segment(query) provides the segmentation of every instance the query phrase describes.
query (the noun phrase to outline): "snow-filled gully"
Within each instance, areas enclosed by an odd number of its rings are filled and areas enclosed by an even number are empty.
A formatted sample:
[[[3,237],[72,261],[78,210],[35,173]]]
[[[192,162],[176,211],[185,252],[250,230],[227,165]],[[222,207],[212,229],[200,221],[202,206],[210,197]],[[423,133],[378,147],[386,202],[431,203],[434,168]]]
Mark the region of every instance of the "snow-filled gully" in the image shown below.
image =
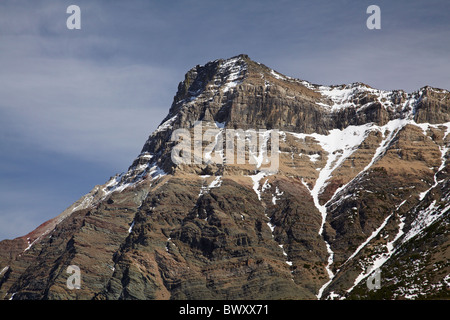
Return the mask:
[[[366,138],[370,125],[362,126],[350,126],[342,130],[331,130],[329,136],[314,134],[308,135],[304,134],[290,133],[295,137],[299,139],[305,139],[306,136],[310,136],[316,139],[324,151],[328,152],[326,165],[320,171],[314,186],[311,190],[304,181],[305,188],[309,190],[315,205],[321,215],[322,219],[321,225],[318,234],[323,237],[323,231],[327,216],[326,203],[322,205],[319,200],[319,196],[326,186],[328,181],[332,176],[332,172],[340,166],[356,149]],[[333,262],[334,254],[328,242],[324,239],[328,255],[329,253],[326,269],[329,279],[329,281],[322,286],[317,294],[317,298],[321,298],[323,291],[333,279],[334,275],[331,269]]]
[[[330,131],[328,135],[295,133],[293,132],[279,132],[282,135],[290,134],[298,139],[303,140],[307,137],[314,138],[327,154],[327,160],[325,166],[319,171],[319,175],[313,188],[309,188],[307,184],[302,180],[303,183],[310,193],[316,207],[321,214],[322,220],[320,228],[318,232],[322,237],[327,215],[326,205],[334,199],[338,192],[344,189],[353,180],[337,189],[328,202],[322,205],[319,200],[319,196],[323,191],[335,170],[340,167],[345,160],[350,157],[353,153],[366,138],[371,131],[376,130],[381,131],[383,135],[383,139],[374,154],[369,164],[360,172],[358,176],[372,166],[386,150],[389,145],[401,128],[409,122],[405,120],[394,120],[381,127],[375,125],[371,123],[359,126],[350,126],[342,130],[336,129]],[[317,294],[317,298],[320,299],[325,289],[331,282],[334,277],[331,267],[333,263],[334,254],[328,242],[324,239],[328,255],[326,270],[330,280],[322,286]],[[269,174],[262,171],[250,177],[253,181],[253,189],[261,202],[261,193],[265,188],[260,188],[260,181]],[[268,226],[273,231],[273,227],[269,221]],[[386,137],[384,133],[387,130],[390,132]]]
[[[326,182],[331,176],[332,171],[340,165],[349,155],[344,156],[337,160],[338,164],[333,165],[330,171],[330,165],[337,159],[333,154],[329,158],[325,167],[321,170],[315,186],[310,191],[316,206],[321,213],[323,219],[321,228],[319,234],[323,233],[323,227],[326,217],[326,205],[331,202],[334,201],[340,191],[343,190],[351,183],[365,172],[377,161],[382,157],[401,129],[408,124],[417,125],[423,129],[425,134],[430,124],[418,124],[411,120],[405,119],[397,119],[391,121],[384,126],[380,127],[373,125],[369,128],[364,135],[364,139],[371,130],[378,130],[383,134],[383,139],[371,159],[369,163],[360,173],[347,183],[336,190],[334,194],[326,204],[322,206],[318,201],[318,197],[323,187],[326,186]],[[404,223],[402,218],[399,225],[399,231],[394,240],[387,244],[388,254],[384,255],[376,260],[372,266],[379,267],[390,258],[395,251],[393,245],[396,240],[403,234],[403,229]],[[328,243],[326,243],[329,254],[328,264],[326,268],[329,275],[330,280],[321,287],[317,295],[318,300],[322,297],[324,291],[332,281],[334,277],[330,269],[333,262],[333,253]],[[378,229],[373,232],[366,240],[350,257],[346,262],[355,256],[375,236],[383,229],[392,215],[391,213],[385,220]],[[435,175],[435,185],[420,195],[421,200],[438,182],[436,176],[443,168],[445,164],[445,156],[449,149],[448,147],[440,147],[442,158],[442,163]],[[355,280],[355,284],[347,291],[349,292],[362,280],[368,276],[373,269],[369,272],[360,274]],[[443,139],[450,133],[450,124],[446,122],[447,129]],[[407,201],[405,200],[395,209],[397,210]],[[319,140],[322,146],[324,141]],[[387,130],[389,134],[384,134]],[[307,185],[303,182],[305,186],[309,189]],[[331,151],[324,148],[327,152]],[[344,151],[343,156],[347,153]],[[358,147],[355,143],[354,147]]]
[[[302,179],[304,186],[309,190],[315,205],[322,217],[322,222],[319,231],[319,235],[323,237],[323,229],[326,221],[327,213],[326,207],[328,203],[332,202],[340,191],[345,189],[349,184],[366,171],[384,154],[390,144],[397,134],[409,121],[405,119],[400,120],[393,120],[384,126],[380,127],[373,124],[368,124],[360,126],[350,126],[342,130],[331,130],[329,135],[306,134],[290,133],[295,137],[299,139],[304,139],[308,136],[316,139],[323,150],[327,152],[327,161],[324,167],[319,171],[319,175],[312,190]],[[328,202],[322,205],[319,200],[319,196],[323,191],[332,175],[333,171],[341,166],[344,161],[351,156],[372,130],[380,130],[384,138],[376,150],[369,164],[354,178],[336,190]],[[331,269],[333,262],[334,254],[328,242],[324,239],[328,255],[329,253],[326,269],[329,279],[319,290],[317,296],[318,300],[322,297],[323,293],[335,276]],[[389,134],[385,135],[385,130],[389,130]]]
[[[322,221],[318,233],[322,237],[327,215],[327,205],[336,201],[341,191],[372,167],[385,153],[401,129],[408,124],[418,125],[413,120],[405,119],[397,119],[389,122],[383,126],[378,126],[372,123],[359,126],[350,126],[342,130],[336,129],[330,131],[328,135],[310,134],[305,134],[290,132],[279,132],[283,136],[290,134],[298,139],[303,140],[307,137],[314,138],[327,154],[327,158],[325,166],[321,169],[313,187],[311,188],[302,180],[303,183],[310,193],[314,203],[321,215]],[[337,189],[325,204],[320,204],[319,197],[330,180],[333,176],[333,172],[341,166],[353,153],[367,137],[373,131],[380,131],[382,135],[382,140],[373,155],[369,163],[351,180]],[[322,297],[323,293],[332,281],[335,275],[332,271],[331,267],[334,261],[334,254],[329,243],[324,239],[328,255],[326,269],[329,279],[319,290],[317,296],[318,300]],[[268,179],[261,187],[261,181],[272,173],[261,171],[252,176],[248,176],[253,180],[253,188],[260,201],[262,201],[262,193],[267,189]],[[399,232],[393,241],[386,245],[389,250],[388,254],[375,261],[375,265],[382,265],[395,251],[393,247],[394,242],[403,234],[403,227],[404,223],[402,219],[399,226]],[[350,257],[349,260],[356,256],[385,226],[392,216],[392,213],[383,222]],[[362,272],[355,281],[355,284],[350,290],[370,274]],[[445,155],[448,151],[447,147],[441,147],[443,163],[445,163]],[[272,198],[272,202],[275,204],[281,194],[277,188],[276,194]],[[292,262],[287,259],[287,254],[282,245],[280,245],[287,264],[292,265]],[[261,159],[260,155],[252,154],[257,163],[258,168],[261,164]],[[269,221],[267,224],[271,230],[273,236],[274,226],[271,224],[268,216]],[[450,130],[450,122],[447,127],[446,137]],[[438,171],[442,170],[442,164]],[[405,202],[404,200],[397,209]]]
[[[322,219],[318,234],[322,237],[327,216],[327,204],[335,202],[342,190],[346,190],[347,186],[357,179],[374,165],[385,153],[401,129],[408,124],[418,125],[413,120],[407,119],[395,119],[382,126],[378,126],[372,123],[359,126],[349,126],[342,130],[337,129],[331,130],[328,135],[312,134],[306,134],[280,131],[280,134],[285,138],[287,133],[298,139],[303,140],[307,137],[315,139],[327,155],[326,163],[320,171],[313,187],[311,188],[302,180],[303,183],[310,193],[313,199],[314,204],[320,213]],[[320,203],[319,198],[330,180],[333,176],[333,172],[341,166],[358,148],[372,131],[379,131],[382,135],[382,139],[368,164],[351,180],[337,189],[325,204]],[[325,290],[330,284],[335,276],[331,268],[334,261],[334,254],[329,243],[324,239],[328,255],[326,269],[329,279],[318,291],[317,298],[321,298]],[[261,187],[261,183],[264,178],[272,174],[264,171],[260,171],[250,177],[253,182],[253,188],[258,197],[258,200],[262,201],[262,193],[267,189],[268,179]],[[377,234],[382,230],[392,215],[389,215],[380,227],[371,234],[366,240],[351,256],[352,258]],[[199,195],[200,196],[211,188],[220,187],[220,177],[218,177],[207,187],[203,187]],[[258,169],[261,166],[263,157],[261,154],[250,153],[255,161]],[[272,202],[275,204],[281,194],[278,189],[272,198]],[[293,263],[287,259],[287,255],[282,245],[280,245],[287,264],[291,265]],[[269,221],[267,224],[271,230],[273,236],[274,226],[270,222],[270,218],[267,217]],[[443,159],[449,148],[442,147],[441,150]],[[361,281],[368,274],[361,274],[355,282]],[[392,251],[393,242],[389,244],[391,254]],[[267,143],[267,136],[263,136],[263,141]],[[319,161],[315,158],[310,161]],[[442,165],[438,171],[442,170]]]
[[[262,201],[261,197],[261,193],[268,189],[272,188],[271,187],[267,178],[262,186],[260,186],[260,183],[263,178],[269,175],[268,173],[264,172],[260,172],[252,176],[248,176],[253,180],[253,189],[257,195],[259,201]],[[282,196],[284,192],[281,192],[277,186],[274,193],[276,194],[272,194],[272,203],[274,206],[279,199],[278,197]],[[264,214],[267,219],[267,225],[271,231],[272,238],[274,238],[275,225],[272,224],[269,216],[265,212]],[[284,248],[284,244],[278,244],[282,251],[282,253],[286,260],[285,261],[290,267],[294,263],[288,259],[288,255]],[[291,271],[291,280],[294,281],[293,276],[292,278],[293,271]]]

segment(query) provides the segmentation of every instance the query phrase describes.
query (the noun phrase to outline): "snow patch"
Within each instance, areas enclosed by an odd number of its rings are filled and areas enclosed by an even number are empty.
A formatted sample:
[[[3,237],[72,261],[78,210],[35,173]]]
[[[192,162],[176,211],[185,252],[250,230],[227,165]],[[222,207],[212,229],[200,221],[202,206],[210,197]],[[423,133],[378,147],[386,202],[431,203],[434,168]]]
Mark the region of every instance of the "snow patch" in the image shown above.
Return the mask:
[[[171,129],[172,129],[172,125],[175,120],[177,119],[178,115],[177,113],[176,115],[171,118],[167,120],[159,126],[158,127],[153,133],[152,135],[153,135],[159,132],[165,131]]]
[[[331,105],[320,103],[321,106],[328,108],[334,111],[350,107],[356,105],[352,100],[356,94],[363,92],[379,94],[383,91],[370,88],[361,84],[356,83],[342,86],[332,86],[334,87],[326,86],[319,86],[317,91],[323,96],[328,99],[332,101]]]
[[[7,270],[8,272],[9,266],[5,266],[0,272],[0,277],[2,277],[6,272]]]
[[[240,57],[237,57],[226,60],[221,66],[217,74],[225,75],[224,84],[222,85],[224,94],[232,89],[242,82],[244,73],[247,69],[247,65],[244,63],[238,63],[241,59]],[[215,80],[220,81],[219,78]]]
[[[344,265],[349,261],[355,257],[368,243],[379,234],[381,230],[383,230],[390,218],[392,217],[393,213],[389,215],[377,229],[373,231],[371,235],[359,246],[349,258],[345,261],[343,265]]]
[[[312,155],[308,155],[309,158],[311,162],[316,162],[320,159],[320,155],[318,154],[314,154]]]
[[[221,186],[222,184],[222,176],[218,176],[207,186],[202,186],[200,190],[200,192],[198,196],[199,197],[207,193],[213,188],[217,188]],[[208,175],[203,175],[205,176],[200,176],[204,179],[211,177]]]
[[[438,219],[444,214],[450,210],[450,204],[443,208],[440,208],[436,203],[435,199],[428,207],[420,211],[417,216],[411,224],[411,228],[404,237],[403,242],[404,243],[419,234],[425,229]]]
[[[273,206],[274,205],[276,205],[276,203],[284,193],[285,192],[280,192],[280,191],[277,185],[276,187],[275,194],[273,194],[272,199]]]
[[[128,233],[131,233],[133,228],[135,224],[135,221],[133,220],[128,230]]]
[[[287,77],[278,73],[272,69],[271,68],[271,72],[270,70],[271,75],[275,77],[276,79],[283,80],[287,80]]]
[[[253,189],[257,195],[259,200],[261,201],[261,193],[259,189],[260,187],[260,180],[266,176],[267,176],[267,173],[262,171],[261,171],[256,174],[251,176],[248,176],[251,178],[253,182]]]

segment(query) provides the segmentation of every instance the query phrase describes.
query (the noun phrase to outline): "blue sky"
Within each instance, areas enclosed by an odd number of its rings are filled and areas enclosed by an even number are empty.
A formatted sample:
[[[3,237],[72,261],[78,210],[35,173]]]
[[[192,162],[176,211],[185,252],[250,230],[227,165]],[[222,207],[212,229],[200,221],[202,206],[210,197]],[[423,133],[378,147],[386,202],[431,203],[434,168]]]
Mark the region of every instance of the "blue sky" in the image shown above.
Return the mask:
[[[227,58],[242,53],[287,75],[320,84],[339,84],[359,81],[380,89],[401,89],[411,92],[427,85],[450,89],[450,34],[450,1],[332,1],[196,0],[175,1],[123,0],[119,1],[83,0],[0,0],[0,240],[24,235],[45,221],[57,215],[97,184],[102,184],[115,174],[125,171],[140,151],[148,136],[167,114],[178,84],[191,67],[219,58]],[[81,30],[68,30],[66,26],[67,8],[71,3],[81,7]],[[381,30],[368,30],[366,9],[371,3],[381,7]]]

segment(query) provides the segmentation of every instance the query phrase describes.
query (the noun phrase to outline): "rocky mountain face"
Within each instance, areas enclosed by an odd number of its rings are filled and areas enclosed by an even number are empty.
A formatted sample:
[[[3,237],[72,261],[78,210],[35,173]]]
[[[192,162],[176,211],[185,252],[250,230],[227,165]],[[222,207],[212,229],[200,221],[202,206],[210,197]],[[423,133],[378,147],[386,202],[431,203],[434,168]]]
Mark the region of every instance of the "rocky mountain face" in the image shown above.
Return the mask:
[[[96,187],[57,217],[45,223],[26,236],[0,242],[0,298],[5,299],[395,299],[448,298],[449,281],[450,143],[450,92],[426,86],[413,93],[377,90],[361,83],[335,86],[322,86],[285,76],[243,55],[225,60],[217,60],[189,70],[179,86],[168,115],[145,143],[141,152],[127,171]],[[80,289],[69,289],[67,267],[79,266],[81,283]],[[182,140],[190,148],[175,153],[190,161],[174,161],[174,149],[180,146]]]

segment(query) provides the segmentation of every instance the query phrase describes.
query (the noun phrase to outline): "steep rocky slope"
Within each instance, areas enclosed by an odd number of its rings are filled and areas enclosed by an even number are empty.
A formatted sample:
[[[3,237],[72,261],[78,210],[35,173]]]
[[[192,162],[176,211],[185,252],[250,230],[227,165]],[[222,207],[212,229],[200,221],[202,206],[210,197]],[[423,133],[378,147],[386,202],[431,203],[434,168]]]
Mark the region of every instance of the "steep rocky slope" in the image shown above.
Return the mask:
[[[243,55],[224,60],[216,60],[189,70],[179,86],[168,115],[150,136],[139,155],[127,171],[98,186],[54,219],[48,221],[26,236],[0,242],[0,297],[4,299],[283,299],[448,298],[449,274],[449,199],[450,94],[447,90],[425,87],[413,93],[376,90],[362,83],[334,86],[322,86],[285,76]],[[180,146],[176,132],[183,134],[185,140],[199,135],[203,140],[180,153],[190,162],[174,161],[174,149]],[[68,265],[77,265],[81,272],[81,289],[71,290],[66,286]],[[365,281],[380,271],[381,289],[369,290]]]

